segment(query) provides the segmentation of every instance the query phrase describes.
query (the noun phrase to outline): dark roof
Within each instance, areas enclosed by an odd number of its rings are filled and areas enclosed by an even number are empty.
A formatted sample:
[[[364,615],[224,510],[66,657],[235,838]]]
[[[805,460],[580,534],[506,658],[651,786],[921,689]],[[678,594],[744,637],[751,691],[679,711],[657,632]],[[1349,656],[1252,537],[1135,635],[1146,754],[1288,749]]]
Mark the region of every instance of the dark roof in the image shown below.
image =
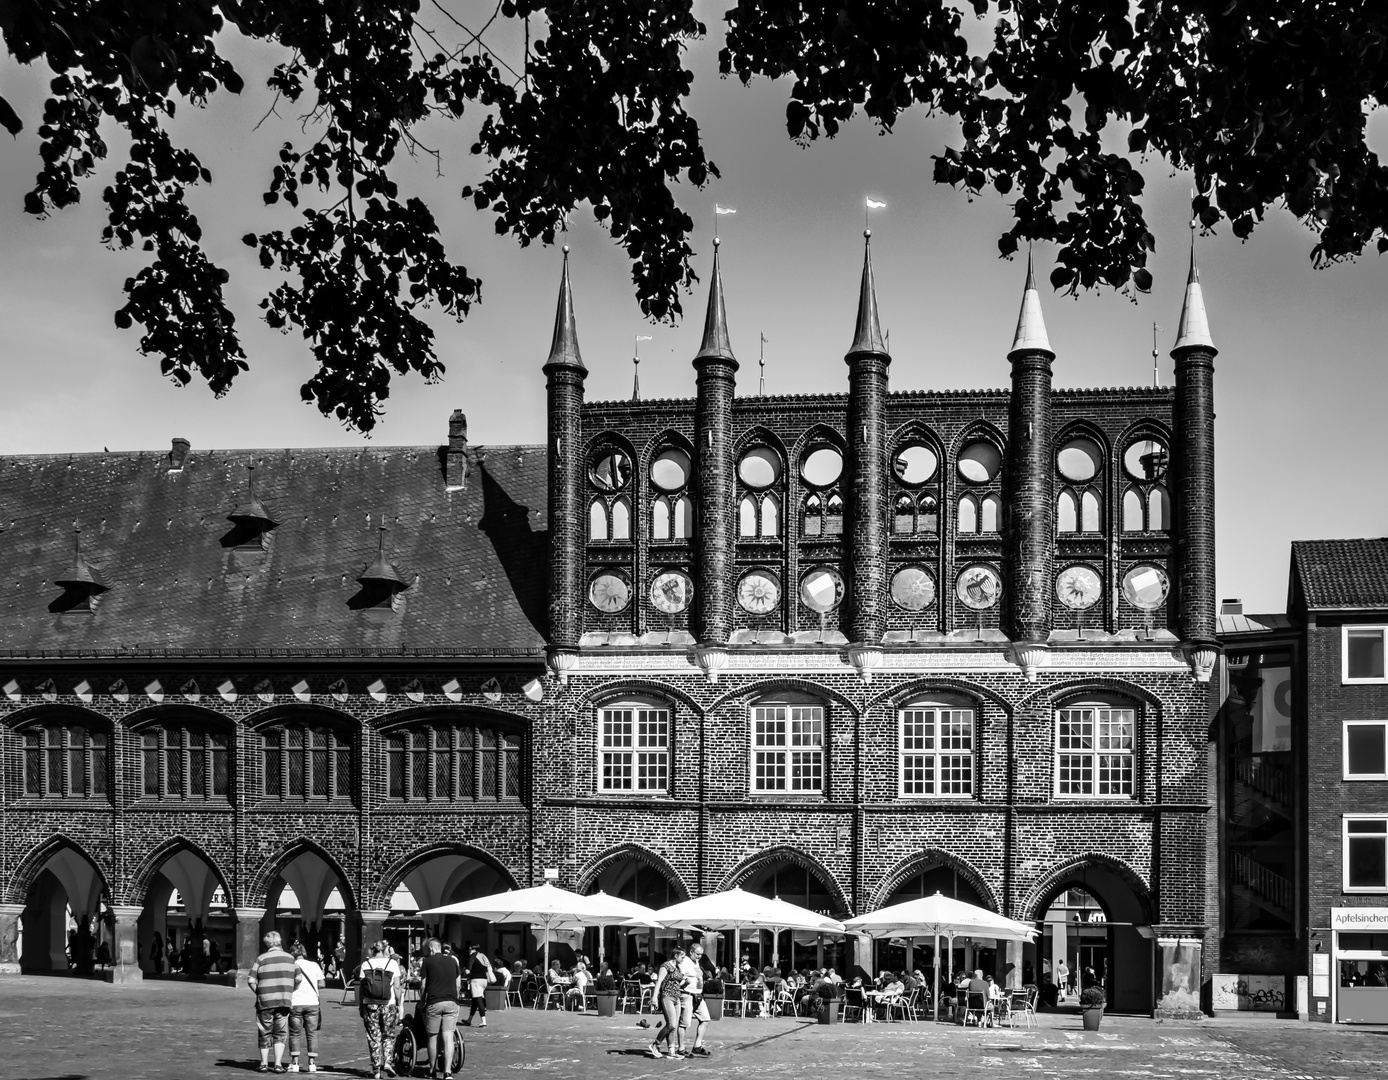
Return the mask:
[[[1360,609],[1388,609],[1388,538],[1299,541],[1292,543],[1292,576],[1294,597],[1299,584],[1301,603],[1309,610]]]
[[[1279,613],[1271,614],[1219,614],[1217,635],[1221,637],[1243,634],[1261,634],[1289,630],[1295,625],[1289,616]]]
[[[542,447],[472,447],[466,490],[447,492],[439,446],[416,447],[211,451],[189,453],[181,470],[171,472],[168,452],[0,458],[0,654],[91,655],[165,653],[211,656],[277,650],[317,656],[398,654],[489,655],[542,649],[548,560],[546,458]],[[56,582],[73,563],[73,527],[81,526],[81,555],[110,587],[87,612]],[[264,551],[246,549],[247,532],[227,517],[246,499],[246,465],[255,462],[255,495],[277,525],[267,534]],[[358,579],[377,556],[379,525],[386,527],[384,551],[409,588],[371,607]]]

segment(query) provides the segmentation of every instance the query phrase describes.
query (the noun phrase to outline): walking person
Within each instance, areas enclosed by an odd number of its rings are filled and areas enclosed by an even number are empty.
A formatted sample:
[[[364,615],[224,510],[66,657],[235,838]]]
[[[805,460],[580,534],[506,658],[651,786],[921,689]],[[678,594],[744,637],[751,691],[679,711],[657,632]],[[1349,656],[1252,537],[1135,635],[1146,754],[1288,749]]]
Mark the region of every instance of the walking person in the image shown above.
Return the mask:
[[[491,964],[485,953],[474,943],[469,943],[467,965],[467,973],[470,1001],[470,1010],[468,1018],[462,1022],[467,1026],[471,1026],[472,1019],[480,1013],[480,1026],[486,1026],[485,989],[496,978]]]
[[[303,979],[296,984],[291,1000],[289,1027],[290,1072],[299,1072],[301,1052],[305,1058],[304,1072],[317,1072],[317,1033],[321,1026],[321,990],[325,983],[325,974],[319,964],[308,958],[304,946],[297,942],[291,951]]]
[[[681,1024],[686,1030],[686,1037],[692,1024],[693,1031],[687,1056],[710,1057],[711,1053],[703,1045],[704,1030],[711,1017],[702,993],[704,980],[702,967],[703,947],[699,944],[692,944],[678,967],[685,978],[681,1001]]]
[[[441,1033],[443,1045],[443,1080],[451,1080],[451,1063],[453,1059],[453,1046],[459,1014],[460,968],[454,955],[443,953],[440,941],[431,937],[426,943],[426,954],[421,964],[422,994],[430,1076],[436,1077],[435,1064],[438,1059],[438,1041]]]
[[[389,1058],[401,1000],[400,985],[401,973],[399,965],[390,957],[385,941],[372,942],[368,959],[363,962],[358,973],[358,1006],[365,1030],[375,1080],[396,1075]]]
[[[683,1056],[683,1029],[680,1024],[681,1014],[681,1001],[685,978],[678,965],[685,955],[682,947],[674,946],[671,959],[662,964],[655,977],[653,997],[658,1004],[664,1020],[663,1024],[657,1031],[647,1051],[650,1057],[663,1058],[659,1043],[664,1041],[670,1057]]]
[[[248,974],[248,984],[255,996],[260,1072],[285,1073],[283,1060],[293,993],[303,977],[292,956],[282,950],[280,933],[272,931],[263,937],[264,952],[254,962]],[[272,1047],[274,1052],[272,1068],[269,1062]]]

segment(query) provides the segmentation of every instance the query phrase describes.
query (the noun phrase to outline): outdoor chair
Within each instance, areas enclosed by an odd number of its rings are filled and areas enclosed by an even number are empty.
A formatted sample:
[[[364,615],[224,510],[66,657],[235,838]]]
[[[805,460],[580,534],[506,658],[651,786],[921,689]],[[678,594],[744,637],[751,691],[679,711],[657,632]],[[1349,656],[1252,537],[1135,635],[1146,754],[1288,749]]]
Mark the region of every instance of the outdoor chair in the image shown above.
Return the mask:
[[[1026,1026],[1035,1027],[1035,1013],[1030,995],[1025,989],[1014,989],[1009,995],[1007,1019],[1009,1026],[1016,1027],[1019,1021],[1023,1022]]]
[[[743,1011],[744,1018],[753,1015],[753,1010],[756,1010],[756,1014],[764,1017],[767,1015],[766,998],[766,988],[762,986],[749,986],[744,988],[746,994]]]
[[[794,992],[784,980],[778,986],[774,999],[771,1006],[772,1014],[777,1016],[789,1014],[794,1016],[796,1000]]]
[[[346,1004],[348,1000],[349,995],[355,996],[358,985],[358,980],[354,977],[344,979],[343,989],[340,1004]]]
[[[566,987],[555,984],[546,984],[544,991],[536,995],[535,1006],[538,1009],[548,1010],[552,1001],[561,1012],[564,1007]]]
[[[985,1027],[992,1013],[991,1004],[984,993],[965,992],[965,1006],[964,1021],[965,1027],[972,1021],[981,1028]]]
[[[865,996],[862,990],[857,988],[847,988],[845,995],[845,1002],[841,1011],[841,1018],[844,1023],[854,1020],[863,1021],[865,1016]]]
[[[745,1015],[744,1008],[744,987],[740,984],[725,984],[724,995],[724,1015],[729,1016],[732,1010],[736,1010],[739,1016]]]
[[[918,1020],[917,1003],[920,993],[920,989],[913,989],[904,995],[900,995],[888,1001],[887,1006],[887,1020],[897,1019],[904,1020]]]
[[[503,999],[505,1008],[524,1008],[522,993],[522,983],[519,977],[513,977],[506,985]]]
[[[641,985],[637,980],[623,980],[618,1006],[619,1010],[624,1014],[631,1006],[638,1014],[641,1010],[642,1000]]]

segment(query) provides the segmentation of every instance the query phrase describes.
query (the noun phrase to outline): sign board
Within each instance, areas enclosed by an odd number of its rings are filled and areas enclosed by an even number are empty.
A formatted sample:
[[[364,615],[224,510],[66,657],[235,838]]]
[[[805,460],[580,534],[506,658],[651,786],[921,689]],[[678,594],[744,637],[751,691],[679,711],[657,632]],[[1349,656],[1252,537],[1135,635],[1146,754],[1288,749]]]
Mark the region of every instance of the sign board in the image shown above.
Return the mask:
[[[1317,952],[1312,955],[1312,973],[1315,975],[1329,976],[1330,970],[1330,958],[1328,953]]]
[[[559,877],[559,872],[558,868],[547,868],[544,869],[544,880],[549,881],[557,881]]]
[[[1212,979],[1212,1008],[1217,1011],[1258,1011],[1279,1012],[1286,1010],[1285,975],[1255,975],[1215,974]]]
[[[1354,907],[1352,908],[1331,908],[1331,929],[1338,931],[1359,931],[1388,930],[1388,907]]]

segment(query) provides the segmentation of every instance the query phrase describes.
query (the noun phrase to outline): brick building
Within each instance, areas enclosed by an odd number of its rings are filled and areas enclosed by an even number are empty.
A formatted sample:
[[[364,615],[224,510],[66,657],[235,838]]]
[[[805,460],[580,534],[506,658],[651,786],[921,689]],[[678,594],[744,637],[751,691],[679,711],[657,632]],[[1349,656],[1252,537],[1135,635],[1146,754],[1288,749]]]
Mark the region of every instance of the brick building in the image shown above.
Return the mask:
[[[692,400],[588,402],[566,257],[549,360],[546,447],[473,447],[456,412],[444,447],[204,453],[177,441],[172,453],[0,459],[0,484],[11,521],[0,537],[15,583],[0,590],[4,783],[0,814],[0,961],[14,962],[20,921],[24,966],[64,966],[63,927],[102,914],[124,979],[155,972],[149,953],[156,931],[220,928],[243,969],[265,925],[361,943],[420,907],[543,879],[660,904],[736,884],[843,916],[938,889],[1044,927],[1034,947],[959,941],[950,960],[1038,979],[1053,960],[1100,970],[1115,1009],[1188,1008],[1198,996],[1207,920],[1207,687],[1215,660],[1212,345],[1194,259],[1177,336],[1175,388],[1053,389],[1051,351],[1030,266],[1004,390],[892,393],[867,249],[843,394],[739,396],[716,251]],[[929,963],[929,948],[764,936],[745,943],[764,960],[893,966]],[[517,928],[447,927],[523,955],[534,949]],[[630,961],[659,943],[612,933],[608,951]]]
[[[1220,637],[1225,650],[1216,684],[1221,708],[1214,729],[1218,767],[1222,894],[1217,911],[1221,934],[1210,968],[1242,977],[1241,988],[1265,983],[1269,1003],[1291,1008],[1297,977],[1307,977],[1307,995],[1295,1005],[1315,1020],[1388,1023],[1388,709],[1388,678],[1383,661],[1388,625],[1388,539],[1301,541],[1293,544],[1287,615],[1245,615],[1227,607],[1220,617]]]

